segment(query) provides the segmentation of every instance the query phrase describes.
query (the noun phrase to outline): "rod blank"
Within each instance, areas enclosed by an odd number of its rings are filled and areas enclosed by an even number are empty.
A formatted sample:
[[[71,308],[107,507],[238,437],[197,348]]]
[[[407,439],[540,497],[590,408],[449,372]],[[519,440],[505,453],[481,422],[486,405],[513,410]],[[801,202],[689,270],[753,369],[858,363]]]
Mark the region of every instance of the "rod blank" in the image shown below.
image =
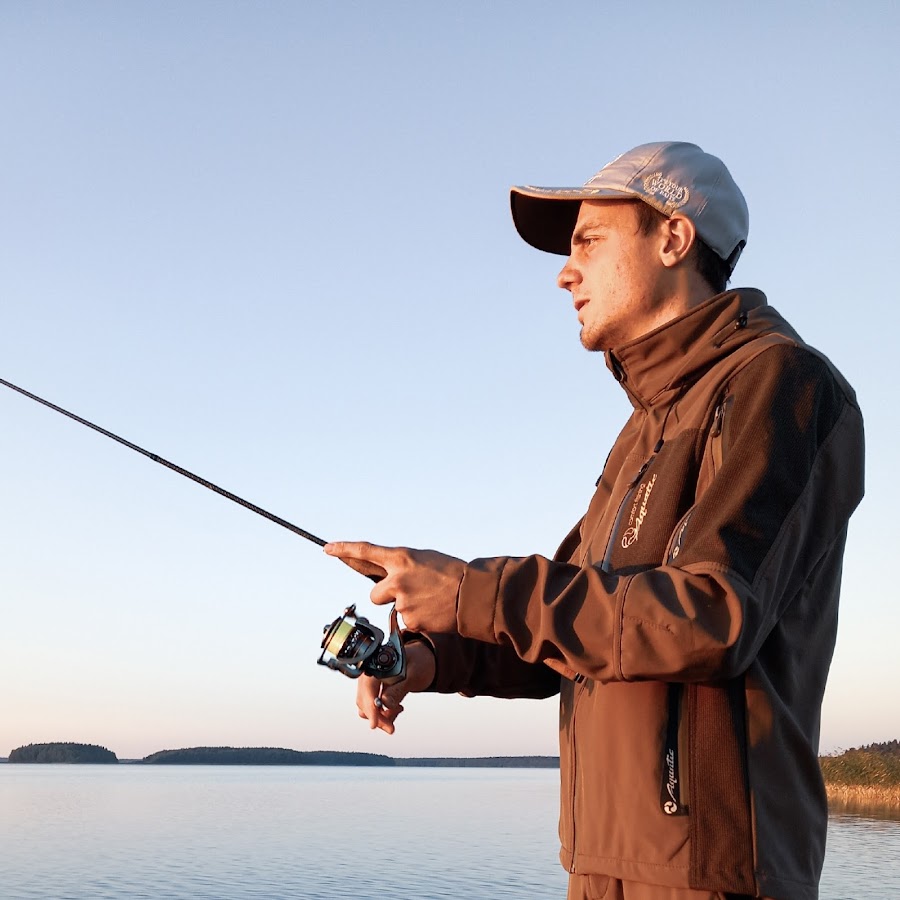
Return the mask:
[[[220,495],[321,547],[327,543],[325,540],[248,501],[200,476],[101,427],[6,380],[0,379],[1,384],[115,441]]]

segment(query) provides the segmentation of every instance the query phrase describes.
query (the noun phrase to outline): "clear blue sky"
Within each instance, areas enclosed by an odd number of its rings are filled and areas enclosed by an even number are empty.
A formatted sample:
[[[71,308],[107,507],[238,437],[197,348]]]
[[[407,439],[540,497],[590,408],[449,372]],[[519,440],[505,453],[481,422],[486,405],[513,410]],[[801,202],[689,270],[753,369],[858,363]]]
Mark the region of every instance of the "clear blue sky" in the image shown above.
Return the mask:
[[[612,157],[636,143],[665,139],[691,140],[725,159],[749,200],[752,232],[733,284],[759,286],[807,339],[825,351],[855,385],[868,422],[868,494],[851,525],[839,639],[823,718],[823,750],[900,737],[900,607],[892,554],[897,535],[897,300],[898,6],[889,2],[686,4],[484,2],[5,2],[0,2],[0,374],[325,537],[432,547],[464,557],[552,551],[586,506],[601,464],[630,407],[598,356],[583,352],[569,298],[554,285],[561,259],[533,251],[516,236],[507,209],[511,183],[580,184]],[[555,753],[556,704],[426,697],[411,699],[394,738],[371,733],[355,715],[353,683],[316,665],[323,626],[351,602],[383,625],[385,612],[368,604],[368,583],[305,541],[4,388],[0,393],[0,755],[27,741],[84,740],[133,758],[166,747],[224,744],[367,750],[395,755]]]

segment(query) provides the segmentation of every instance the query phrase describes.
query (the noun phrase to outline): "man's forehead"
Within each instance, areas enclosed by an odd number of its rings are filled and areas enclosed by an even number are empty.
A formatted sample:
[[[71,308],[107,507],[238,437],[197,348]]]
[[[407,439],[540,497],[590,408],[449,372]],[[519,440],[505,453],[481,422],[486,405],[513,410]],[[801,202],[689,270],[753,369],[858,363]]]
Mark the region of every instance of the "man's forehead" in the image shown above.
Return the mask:
[[[594,200],[585,200],[581,203],[575,225],[576,229],[588,226],[597,226],[602,225],[609,226],[617,224],[625,220],[629,220],[634,217],[636,204],[641,201],[617,200],[600,201]]]

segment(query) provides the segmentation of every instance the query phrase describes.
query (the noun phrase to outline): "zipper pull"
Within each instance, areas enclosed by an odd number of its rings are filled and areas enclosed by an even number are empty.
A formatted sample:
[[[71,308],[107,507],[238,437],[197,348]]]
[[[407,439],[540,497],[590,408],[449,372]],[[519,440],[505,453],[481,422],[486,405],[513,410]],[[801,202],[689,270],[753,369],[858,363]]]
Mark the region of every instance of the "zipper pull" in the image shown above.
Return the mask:
[[[716,437],[721,434],[725,409],[725,399],[723,398],[717,406],[714,412],[714,419],[711,431],[711,436]]]
[[[660,438],[654,448],[649,458],[644,462],[635,476],[630,482],[629,487],[634,487],[641,479],[655,460],[655,459],[663,445],[664,441]]]
[[[652,458],[643,463],[643,464],[629,484],[629,487],[634,487],[641,479],[649,467],[650,463],[653,461]]]

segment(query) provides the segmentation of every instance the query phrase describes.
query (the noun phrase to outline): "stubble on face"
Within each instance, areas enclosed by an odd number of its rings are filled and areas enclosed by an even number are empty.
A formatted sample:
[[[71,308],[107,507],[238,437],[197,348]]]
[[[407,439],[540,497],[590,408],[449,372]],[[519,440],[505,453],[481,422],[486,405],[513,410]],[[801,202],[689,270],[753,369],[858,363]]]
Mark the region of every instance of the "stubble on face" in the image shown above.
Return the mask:
[[[594,308],[586,315],[579,332],[579,338],[584,349],[590,352],[601,352],[628,342],[628,333],[621,323],[627,312],[627,304],[624,299],[622,291],[610,290],[606,295],[600,307],[601,300],[595,296],[588,302],[594,304]],[[613,284],[622,284],[624,277],[623,268],[621,264],[617,264],[610,275]]]
[[[657,235],[642,233],[635,201],[583,201],[572,237],[571,254],[558,279],[559,285],[571,292],[581,326],[580,341],[588,351],[601,351],[620,346],[650,330],[655,321],[655,311],[659,301],[660,271]]]

